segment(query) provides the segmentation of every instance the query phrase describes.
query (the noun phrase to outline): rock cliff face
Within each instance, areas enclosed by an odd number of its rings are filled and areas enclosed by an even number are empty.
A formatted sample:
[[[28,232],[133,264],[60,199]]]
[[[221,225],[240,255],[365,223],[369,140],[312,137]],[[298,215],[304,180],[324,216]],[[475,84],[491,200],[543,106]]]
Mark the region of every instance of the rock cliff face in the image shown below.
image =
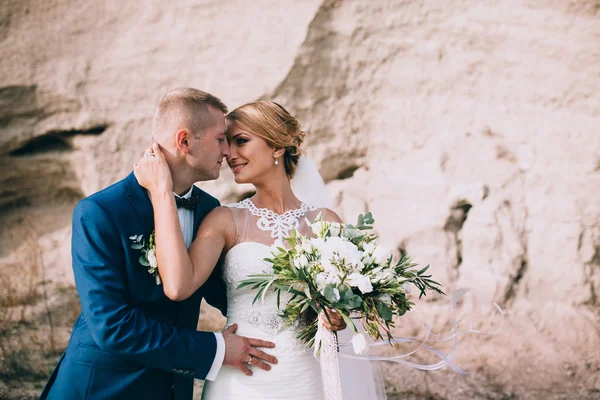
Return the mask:
[[[379,1],[181,1],[171,6],[161,2],[4,1],[0,6],[0,182],[0,267],[2,308],[8,310],[42,303],[42,293],[24,282],[43,282],[46,309],[58,316],[73,297],[69,247],[71,210],[78,200],[124,177],[149,143],[150,120],[160,96],[173,87],[192,86],[217,94],[232,108],[255,99],[275,99],[299,117],[308,132],[306,152],[318,163],[342,217],[353,221],[359,212],[373,211],[382,241],[426,264],[450,292],[463,285],[472,288],[460,312],[481,317],[481,330],[494,330],[494,320],[487,315],[495,301],[506,311],[503,331],[491,340],[471,337],[462,341],[455,362],[473,373],[466,378],[447,371],[426,374],[386,363],[384,370],[390,397],[462,399],[600,398],[600,92],[600,2],[593,0],[550,1]],[[426,321],[439,331],[448,326],[448,300],[437,298],[425,300],[416,313],[399,321],[397,334],[422,333]],[[220,180],[200,185],[226,202],[236,200],[250,188],[236,186],[226,170]],[[30,267],[32,248],[39,252],[37,268]],[[72,321],[64,317],[58,324],[67,330]]]

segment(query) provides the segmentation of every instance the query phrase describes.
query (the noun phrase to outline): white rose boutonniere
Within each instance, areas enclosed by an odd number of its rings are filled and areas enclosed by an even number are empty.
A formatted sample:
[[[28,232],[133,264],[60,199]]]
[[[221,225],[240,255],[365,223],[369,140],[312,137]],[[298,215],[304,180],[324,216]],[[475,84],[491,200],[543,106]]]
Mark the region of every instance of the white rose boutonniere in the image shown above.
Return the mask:
[[[160,278],[155,250],[155,232],[153,231],[150,235],[147,243],[143,236],[144,235],[134,235],[128,238],[133,241],[131,248],[135,250],[140,250],[142,253],[139,259],[140,264],[146,267],[149,274],[155,277],[156,284],[159,285],[162,283]]]

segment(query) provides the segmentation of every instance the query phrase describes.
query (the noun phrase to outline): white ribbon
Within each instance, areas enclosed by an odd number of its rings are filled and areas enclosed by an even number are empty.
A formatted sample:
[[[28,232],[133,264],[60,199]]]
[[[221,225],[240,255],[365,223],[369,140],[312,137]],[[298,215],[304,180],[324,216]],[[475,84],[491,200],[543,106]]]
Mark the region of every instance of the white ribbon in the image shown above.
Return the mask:
[[[456,351],[459,337],[466,334],[471,333],[486,336],[493,336],[500,332],[504,323],[504,315],[502,310],[495,302],[494,305],[500,314],[501,320],[501,324],[496,330],[490,333],[485,333],[473,328],[469,321],[469,329],[458,331],[458,325],[461,321],[455,321],[455,310],[457,302],[470,290],[466,288],[459,288],[451,295],[451,313],[452,327],[447,334],[439,339],[430,339],[430,336],[437,336],[431,332],[429,325],[425,324],[426,332],[424,338],[414,337],[395,337],[390,341],[393,343],[415,343],[420,345],[411,352],[396,356],[364,356],[344,353],[340,353],[339,357],[343,358],[379,361],[397,362],[412,368],[429,371],[438,370],[446,366],[448,366],[458,373],[463,374],[469,374],[457,366],[451,361]],[[440,362],[433,364],[420,364],[407,361],[404,359],[421,349],[425,349],[431,352],[440,358]],[[450,352],[446,355],[426,343],[442,343],[453,339],[453,344]],[[370,347],[375,347],[385,345],[389,345],[389,341],[380,341],[367,345]],[[352,346],[352,343],[339,344],[340,348],[345,347]]]
[[[452,294],[450,303],[452,327],[448,333],[438,339],[430,339],[430,336],[437,336],[431,332],[429,324],[425,324],[426,334],[421,338],[415,336],[407,337],[394,337],[390,342],[395,343],[414,343],[420,345],[410,352],[396,356],[371,356],[343,353],[338,353],[338,345],[336,335],[324,326],[324,317],[321,313],[318,318],[318,328],[315,338],[314,356],[320,359],[321,370],[325,400],[342,400],[342,390],[339,369],[339,358],[378,361],[386,361],[400,363],[411,368],[430,371],[437,370],[447,366],[460,374],[469,374],[451,361],[455,354],[460,336],[470,333],[486,336],[493,336],[500,332],[504,323],[504,315],[502,310],[495,302],[494,305],[501,317],[501,324],[496,330],[490,333],[485,333],[473,328],[469,321],[469,329],[463,330],[458,330],[458,324],[462,321],[455,321],[455,309],[457,304],[470,289],[464,288],[459,288]],[[421,364],[404,360],[421,349],[426,349],[442,360],[433,364]],[[427,343],[441,343],[453,340],[452,348],[447,356]],[[371,347],[389,345],[389,341],[380,341],[367,345]],[[339,344],[339,348],[353,346],[352,342]]]
[[[313,354],[317,357],[320,349],[320,354],[319,358],[320,362],[323,387],[324,400],[342,400],[342,391],[339,367],[337,338],[335,334],[329,330],[324,325],[324,316],[319,313],[318,322],[318,329],[315,338],[315,349]]]

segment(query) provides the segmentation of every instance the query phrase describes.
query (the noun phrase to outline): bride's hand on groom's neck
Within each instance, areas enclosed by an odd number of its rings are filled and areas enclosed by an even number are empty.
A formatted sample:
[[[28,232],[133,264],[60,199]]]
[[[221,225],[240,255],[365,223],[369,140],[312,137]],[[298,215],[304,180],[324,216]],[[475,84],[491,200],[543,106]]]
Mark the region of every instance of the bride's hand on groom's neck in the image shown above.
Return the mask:
[[[172,195],[173,189],[173,181],[170,169],[162,151],[157,143],[153,143],[152,147],[147,149],[142,157],[134,167],[134,173],[139,184],[146,189],[152,194],[164,194]]]

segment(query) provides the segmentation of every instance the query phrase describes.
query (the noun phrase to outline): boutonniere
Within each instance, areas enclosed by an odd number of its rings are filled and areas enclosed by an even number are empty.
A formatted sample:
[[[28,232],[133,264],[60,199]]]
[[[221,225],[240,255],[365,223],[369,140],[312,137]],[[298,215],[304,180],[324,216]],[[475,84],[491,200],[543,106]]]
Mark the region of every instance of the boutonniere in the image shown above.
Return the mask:
[[[149,274],[155,277],[156,282],[157,286],[161,284],[161,279],[159,274],[158,269],[157,261],[155,251],[155,232],[153,231],[150,235],[147,243],[143,236],[144,235],[135,235],[128,238],[133,241],[131,248],[135,250],[140,250],[142,254],[139,259],[140,264],[146,267]]]

